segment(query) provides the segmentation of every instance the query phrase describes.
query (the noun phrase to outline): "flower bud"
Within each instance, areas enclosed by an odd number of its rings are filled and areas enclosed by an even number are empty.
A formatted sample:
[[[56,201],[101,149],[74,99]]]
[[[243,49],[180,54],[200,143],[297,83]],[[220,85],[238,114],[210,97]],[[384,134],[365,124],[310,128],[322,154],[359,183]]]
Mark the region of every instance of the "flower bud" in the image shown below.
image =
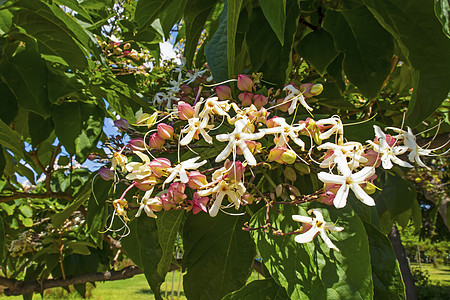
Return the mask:
[[[146,126],[149,128],[155,124],[158,114],[158,112],[156,112],[151,115],[147,113],[144,113],[139,116],[136,122],[137,125],[142,126]]]
[[[333,205],[334,197],[335,199],[335,194],[333,192],[329,191],[326,192],[319,195],[319,202],[323,203],[327,205]]]
[[[195,112],[193,107],[187,103],[183,102],[179,101],[181,102],[178,102],[178,115],[181,120],[187,120],[193,117]]]
[[[180,88],[182,92],[186,95],[189,95],[193,93],[193,91],[192,87],[191,87],[187,84],[184,83],[180,85]]]
[[[262,94],[258,94],[253,97],[253,102],[256,107],[256,108],[260,109],[265,105],[268,103],[268,99],[263,95]]]
[[[137,51],[134,49],[133,49],[129,52],[128,56],[129,56],[135,60],[138,60],[139,59],[139,55]]]
[[[164,139],[172,139],[174,132],[174,130],[172,126],[163,123],[159,123],[157,126],[157,132],[160,137]]]
[[[250,106],[252,103],[253,95],[252,93],[244,92],[238,95],[239,100],[242,102],[242,106]]]
[[[272,118],[267,120],[266,122],[266,126],[269,128],[271,128],[279,126],[275,121],[276,118],[279,118],[276,116]]]
[[[102,168],[98,170],[98,174],[100,175],[102,179],[106,181],[113,180],[114,178],[114,171],[107,168]]]
[[[365,187],[363,188],[366,193],[369,194],[373,194],[376,190],[376,186],[372,183],[371,182],[367,182]]]
[[[153,149],[161,149],[163,146],[165,142],[166,141],[157,134],[159,133],[155,133],[151,135],[149,141],[149,147]]]
[[[145,145],[145,143],[143,139],[141,138],[135,138],[131,140],[130,140],[128,144],[128,146],[132,149],[130,150],[137,151],[144,151],[146,150]]]
[[[175,205],[174,203],[170,201],[168,194],[166,193],[161,195],[161,204],[163,209],[167,211],[175,207]]]
[[[131,127],[127,120],[125,119],[118,119],[120,120],[116,120],[113,122],[116,127],[120,130],[127,130],[131,128]]]
[[[171,167],[171,163],[169,159],[165,158],[156,158],[149,163],[149,166],[155,176],[160,177],[164,175],[166,175],[166,170]]]
[[[192,189],[198,189],[203,186],[204,186],[208,183],[205,175],[202,174],[198,171],[190,171],[188,175],[189,181],[187,182],[188,186]]]
[[[234,163],[231,161],[226,161],[224,167],[225,165],[226,170],[228,170],[227,177],[228,178],[239,182],[242,178],[245,171],[245,168],[240,161],[235,161]]]
[[[279,162],[283,162],[280,160],[282,155],[286,150],[286,148],[280,147],[276,147],[272,149],[271,148],[269,155],[267,159],[268,162],[276,161]]]
[[[285,151],[281,156],[281,160],[285,163],[288,164],[293,164],[295,161],[297,157],[295,152],[294,151],[289,149],[290,150]]]
[[[142,191],[148,191],[154,188],[154,184],[157,182],[155,181],[154,181],[155,183],[153,183],[149,181],[139,182],[135,181],[134,183],[135,187]],[[151,178],[156,178],[152,176],[151,176]]]
[[[323,89],[323,85],[319,83],[320,84],[316,84],[311,87],[310,92],[313,96],[316,96],[322,93]]]
[[[216,89],[217,96],[219,99],[220,100],[228,100],[232,98],[231,91],[230,87],[223,85],[219,85],[221,86],[217,86]]]
[[[241,74],[242,75],[238,75],[237,84],[238,89],[242,91],[244,91],[251,92],[253,87],[253,82],[251,78],[249,76]]]
[[[281,98],[276,101],[277,105],[277,109],[283,112],[287,112],[290,106],[292,101],[287,101],[286,103],[282,103],[285,101],[285,98]]]
[[[185,188],[185,184],[183,183],[175,182],[177,183],[172,183],[168,189],[168,190],[167,194],[170,201],[176,204],[178,204],[188,197],[184,194]]]
[[[247,204],[251,204],[255,201],[255,197],[251,194],[246,192],[242,197],[243,198],[241,198],[243,202]]]

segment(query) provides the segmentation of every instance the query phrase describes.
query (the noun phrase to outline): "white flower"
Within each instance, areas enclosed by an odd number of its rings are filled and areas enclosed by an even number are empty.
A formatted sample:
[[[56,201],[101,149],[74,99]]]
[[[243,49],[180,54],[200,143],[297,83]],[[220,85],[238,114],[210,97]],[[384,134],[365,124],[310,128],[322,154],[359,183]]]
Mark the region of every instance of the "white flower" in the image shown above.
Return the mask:
[[[283,102],[287,102],[292,101],[290,106],[288,109],[288,113],[291,114],[294,112],[297,106],[297,102],[300,101],[300,103],[303,107],[309,111],[313,110],[307,103],[304,97],[300,91],[300,90],[296,89],[292,84],[285,86],[283,90],[285,91],[287,95],[285,98]]]
[[[364,148],[362,144],[358,142],[350,142],[338,144],[328,142],[316,147],[320,150],[326,149],[329,150],[333,150],[333,153],[322,161],[319,166],[322,168],[329,168],[333,167],[335,160],[336,156],[335,151],[343,153],[346,158],[351,159],[348,163],[349,168],[352,170],[359,167],[360,163],[365,163],[369,160],[367,158],[363,157],[364,153]]]
[[[380,127],[376,125],[374,125],[375,134],[378,139],[378,145],[372,141],[366,141],[372,145],[374,151],[382,154],[381,158],[382,165],[384,169],[391,169],[393,166],[393,162],[403,167],[413,167],[412,165],[398,158],[396,155],[401,155],[407,151],[408,147],[402,146],[394,146],[392,147],[388,145],[386,134],[382,131]]]
[[[305,143],[298,137],[299,132],[306,128],[306,124],[295,124],[291,126],[286,122],[284,118],[280,117],[276,117],[278,118],[273,118],[274,123],[280,126],[273,127],[271,128],[261,129],[261,132],[264,132],[266,134],[281,134],[275,147],[284,147],[287,143],[288,139],[290,138],[299,146],[304,150]]]
[[[141,180],[146,178],[152,175],[152,172],[149,165],[150,161],[149,157],[141,152],[137,151],[133,152],[142,159],[142,163],[135,162],[131,162],[127,164],[126,163],[125,169],[129,172],[130,172],[126,177],[126,179],[131,180]]]
[[[342,175],[338,175],[321,172],[318,174],[318,178],[324,183],[337,184],[341,185],[333,201],[335,208],[341,208],[346,206],[349,189],[353,191],[358,199],[368,206],[374,206],[375,204],[374,200],[359,186],[366,183],[368,178],[375,174],[375,168],[371,167],[365,167],[361,170],[353,174],[348,166],[346,158],[341,151],[334,151],[336,156],[335,161],[338,165],[338,169]]]
[[[161,199],[157,197],[151,198],[150,197],[153,191],[153,187],[152,189],[146,192],[143,197],[140,203],[139,204],[140,206],[136,214],[136,218],[140,216],[142,212],[143,209],[145,213],[146,213],[148,217],[157,218],[156,213],[155,215],[154,211],[160,211],[162,207]]]
[[[244,130],[247,127],[248,119],[241,119],[235,123],[235,128],[233,132],[229,134],[220,134],[216,136],[217,140],[222,141],[229,141],[228,145],[225,148],[217,157],[215,161],[218,162],[225,160],[230,154],[232,151],[234,158],[236,155],[236,145],[240,148],[243,154],[249,165],[255,165],[257,164],[256,160],[244,141],[257,140],[264,136],[264,132],[252,133],[245,133]]]
[[[171,182],[179,175],[181,183],[187,183],[189,180],[188,173],[187,175],[186,170],[191,169],[196,170],[207,162],[208,161],[204,160],[198,163],[195,162],[201,157],[195,157],[190,159],[189,159],[180,163],[174,167],[172,168],[168,168],[167,171],[170,174],[163,184],[164,185]]]
[[[318,135],[320,139],[323,140],[330,138],[333,134],[337,134],[339,137],[339,142],[342,142],[343,132],[343,124],[339,117],[335,116],[325,119],[323,119],[316,121],[316,125],[321,126],[328,125],[332,127]]]
[[[415,162],[414,161],[420,166],[425,168],[429,168],[429,167],[425,165],[422,161],[420,157],[421,155],[425,155],[426,156],[431,154],[432,150],[424,149],[417,145],[416,140],[416,138],[412,131],[410,127],[406,127],[408,131],[403,133],[404,139],[404,141],[405,145],[412,151],[408,154],[408,158],[411,162]]]
[[[198,191],[198,195],[202,197],[213,194],[215,195],[215,200],[209,211],[210,217],[215,217],[217,214],[222,204],[222,202],[225,196],[228,196],[228,200],[233,203],[237,210],[240,206],[240,201],[246,190],[246,189],[242,182],[234,182],[232,183],[222,179],[216,186],[205,190]]]
[[[184,134],[187,133],[184,137],[180,142],[180,145],[188,145],[192,140],[196,134],[196,133],[200,133],[204,139],[206,141],[211,144],[212,143],[212,139],[206,131],[205,129],[209,130],[213,128],[215,126],[211,125],[207,125],[208,120],[206,118],[202,121],[198,118],[193,117],[195,118],[190,118],[188,121],[188,125],[185,126],[180,132]]]
[[[228,112],[231,106],[228,102],[229,101],[219,101],[217,97],[212,97],[207,99],[204,105],[203,109],[199,115],[202,119],[202,123],[203,123],[205,119],[206,124],[208,123],[211,116],[215,114],[215,115],[226,116],[229,118]]]
[[[308,211],[308,214],[314,213],[315,217],[316,218],[298,215],[293,215],[292,218],[295,221],[305,223],[311,225],[311,228],[305,232],[296,236],[295,241],[299,243],[304,243],[311,242],[315,236],[319,233],[322,239],[328,247],[339,251],[339,249],[335,246],[327,235],[326,230],[337,232],[341,231],[345,228],[335,226],[331,223],[325,222],[322,213],[317,209],[312,209]]]

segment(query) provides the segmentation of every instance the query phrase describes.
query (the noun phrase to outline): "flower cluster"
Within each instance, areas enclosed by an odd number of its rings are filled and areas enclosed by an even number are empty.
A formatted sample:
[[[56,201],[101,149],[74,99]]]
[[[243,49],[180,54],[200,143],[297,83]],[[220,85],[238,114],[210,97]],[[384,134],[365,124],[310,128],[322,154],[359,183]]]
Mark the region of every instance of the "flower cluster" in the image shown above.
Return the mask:
[[[358,142],[345,140],[344,124],[338,116],[321,119],[308,118],[297,120],[298,111],[310,114],[313,108],[307,101],[322,92],[322,85],[309,83],[296,86],[293,82],[277,92],[260,87],[260,76],[238,75],[236,91],[225,85],[220,85],[208,91],[206,71],[188,71],[183,79],[180,66],[177,70],[177,80],[173,82],[173,88],[155,95],[155,103],[165,105],[169,112],[158,112],[152,115],[144,114],[138,118],[137,125],[145,125],[150,129],[147,133],[132,139],[121,149],[112,154],[110,167],[101,169],[98,173],[106,180],[118,180],[122,177],[129,185],[120,198],[113,201],[115,213],[125,221],[129,220],[129,210],[135,208],[139,217],[143,210],[148,217],[156,218],[160,210],[183,209],[197,214],[203,212],[216,216],[220,210],[229,214],[228,209],[233,207],[238,211],[240,207],[265,198],[253,187],[248,191],[250,182],[245,180],[245,174],[252,174],[258,167],[271,162],[287,165],[296,163],[305,165],[316,162],[320,168],[328,170],[316,174],[325,187],[305,200],[321,202],[339,208],[346,207],[350,189],[360,201],[369,206],[376,205],[371,195],[375,190],[376,168],[381,164],[384,169],[391,169],[394,163],[402,167],[412,167],[411,162],[424,166],[420,156],[430,155],[432,151],[418,146],[411,129],[388,128],[394,135],[385,134],[379,126],[374,126],[375,138],[364,145]],[[310,242],[318,233],[330,248],[338,249],[327,236],[326,231],[343,231],[342,227],[331,225],[324,220],[320,210],[310,210],[316,217],[293,216],[294,220],[303,223],[303,232],[294,239],[299,243]],[[127,195],[134,187],[143,192],[134,203]],[[192,148],[210,148],[213,154],[204,158]],[[176,153],[178,157],[176,161],[165,153]],[[402,161],[401,154],[406,154],[410,162]],[[117,119],[118,126],[131,125]],[[125,149],[134,155],[123,155]]]

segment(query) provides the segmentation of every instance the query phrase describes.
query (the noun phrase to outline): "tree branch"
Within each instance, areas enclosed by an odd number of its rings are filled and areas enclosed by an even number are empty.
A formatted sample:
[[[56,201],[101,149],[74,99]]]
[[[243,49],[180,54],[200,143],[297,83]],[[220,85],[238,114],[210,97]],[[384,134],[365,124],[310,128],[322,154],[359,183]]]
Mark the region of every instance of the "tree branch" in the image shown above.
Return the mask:
[[[38,199],[52,198],[65,199],[71,201],[73,200],[73,198],[70,194],[62,192],[54,192],[48,191],[45,193],[36,194],[30,193],[25,193],[17,192],[11,195],[7,196],[0,196],[0,203],[11,201],[17,199],[25,198]]]

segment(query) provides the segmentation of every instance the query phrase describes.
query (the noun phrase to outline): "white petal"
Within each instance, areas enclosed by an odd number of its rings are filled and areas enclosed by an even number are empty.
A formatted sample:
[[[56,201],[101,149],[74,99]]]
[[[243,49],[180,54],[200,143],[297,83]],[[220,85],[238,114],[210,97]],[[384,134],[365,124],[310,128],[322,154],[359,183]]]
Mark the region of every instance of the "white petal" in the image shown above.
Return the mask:
[[[234,141],[230,141],[221,153],[216,157],[215,162],[219,162],[224,160],[229,156],[233,149],[234,143]]]
[[[217,195],[217,197],[209,211],[209,213],[211,217],[215,217],[217,214],[220,208],[225,194],[219,192]]]
[[[390,156],[386,154],[384,154],[381,158],[382,163],[382,167],[385,169],[390,169],[394,166],[393,165],[391,161]]]
[[[311,225],[315,223],[314,219],[312,217],[299,215],[292,215],[292,218],[293,220],[298,222],[311,224]]]
[[[257,162],[253,155],[244,141],[241,140],[237,143],[241,150],[242,150],[243,154],[249,165],[253,166],[257,164]]]
[[[343,184],[339,189],[333,201],[333,203],[336,208],[342,208],[346,206],[348,194],[349,192],[349,187],[347,184]]]
[[[313,226],[306,232],[295,236],[295,241],[298,243],[304,243],[311,242],[316,235],[319,231],[320,229],[316,228],[318,227]]]
[[[364,167],[364,168],[356,173],[352,174],[351,177],[353,182],[358,182],[362,183],[363,182],[368,178],[375,174],[375,168],[373,167]]]
[[[318,173],[318,179],[325,183],[344,184],[346,180],[344,176],[343,176],[332,174],[325,172],[322,172]]]
[[[184,168],[181,168],[179,171],[180,181],[183,183],[187,183],[189,180],[188,176]]]
[[[335,246],[327,235],[324,228],[320,232],[321,237],[325,243],[328,247],[335,250],[339,252],[339,249]]]
[[[350,186],[353,191],[358,199],[365,204],[369,206],[375,206],[375,203],[372,197],[369,196],[359,185],[360,184],[352,183]]]
[[[220,135],[216,135],[216,139],[219,141],[227,141],[231,139],[233,137],[231,136],[235,136],[232,134],[218,134]]]
[[[196,131],[197,130],[192,128],[184,138],[180,141],[180,145],[188,145],[192,140]]]

